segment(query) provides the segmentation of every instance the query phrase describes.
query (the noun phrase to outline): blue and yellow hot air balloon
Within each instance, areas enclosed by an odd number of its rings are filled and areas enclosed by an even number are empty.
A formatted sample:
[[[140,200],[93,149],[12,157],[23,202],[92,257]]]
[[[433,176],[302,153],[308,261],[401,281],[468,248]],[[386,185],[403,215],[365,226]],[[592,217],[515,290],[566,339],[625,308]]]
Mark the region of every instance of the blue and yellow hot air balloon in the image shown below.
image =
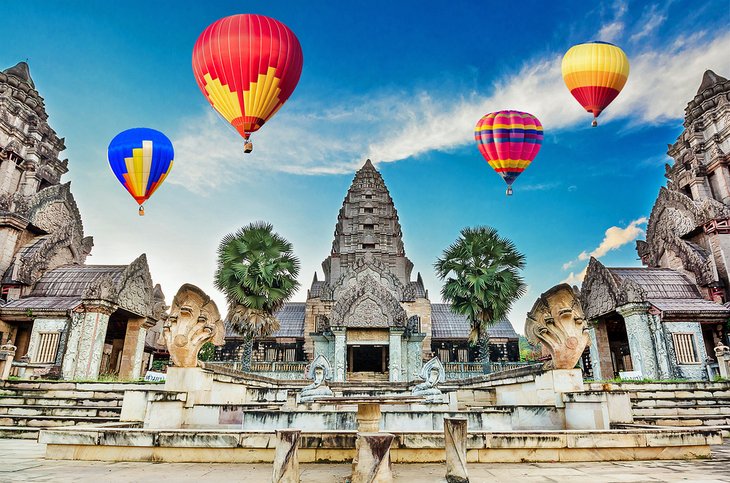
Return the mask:
[[[144,216],[143,204],[153,194],[166,178],[172,168],[174,155],[173,145],[169,139],[162,133],[156,130],[147,128],[133,128],[120,133],[113,138],[108,149],[108,157],[111,168],[119,181],[139,204],[139,215]]]

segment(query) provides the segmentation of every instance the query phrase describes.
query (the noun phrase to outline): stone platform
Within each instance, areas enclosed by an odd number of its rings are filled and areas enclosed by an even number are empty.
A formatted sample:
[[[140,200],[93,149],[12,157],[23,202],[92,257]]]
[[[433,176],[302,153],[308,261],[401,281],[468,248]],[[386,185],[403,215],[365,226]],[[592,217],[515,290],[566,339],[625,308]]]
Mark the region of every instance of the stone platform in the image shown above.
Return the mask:
[[[539,431],[469,432],[467,446],[467,462],[619,461],[706,458],[710,456],[710,446],[723,443],[719,432],[711,429],[626,429],[598,431]],[[50,459],[71,460],[237,463],[272,463],[275,450],[275,432],[253,432],[226,430],[157,430],[114,428],[86,428],[76,427],[72,429],[56,429],[41,431],[39,442],[47,445],[46,457]],[[302,432],[299,458],[302,463],[351,462],[354,455],[356,433],[352,431]],[[395,436],[391,451],[393,463],[416,463],[443,462],[445,458],[443,432],[394,432]]]

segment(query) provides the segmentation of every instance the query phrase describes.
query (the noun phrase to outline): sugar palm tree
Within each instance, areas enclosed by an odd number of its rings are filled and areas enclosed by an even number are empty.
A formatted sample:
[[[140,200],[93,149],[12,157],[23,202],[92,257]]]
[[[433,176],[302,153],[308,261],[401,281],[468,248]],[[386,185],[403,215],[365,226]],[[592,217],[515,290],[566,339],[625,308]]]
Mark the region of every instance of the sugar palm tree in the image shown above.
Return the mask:
[[[225,294],[228,304],[228,323],[244,338],[244,348],[242,360],[243,370],[250,370],[253,338],[269,336],[279,329],[279,323],[274,315],[293,295],[299,287],[297,279],[301,262],[293,254],[292,244],[275,232],[272,225],[264,222],[254,222],[223,238],[218,249],[218,266],[215,276],[215,286]]]
[[[463,228],[459,238],[444,251],[441,258],[436,261],[435,267],[438,277],[445,282],[441,291],[443,299],[451,304],[454,311],[467,317],[471,325],[470,344],[479,344],[479,354],[485,374],[490,370],[487,328],[506,316],[513,303],[525,293],[526,287],[520,273],[525,265],[525,258],[510,240],[499,236],[494,228],[487,227]]]

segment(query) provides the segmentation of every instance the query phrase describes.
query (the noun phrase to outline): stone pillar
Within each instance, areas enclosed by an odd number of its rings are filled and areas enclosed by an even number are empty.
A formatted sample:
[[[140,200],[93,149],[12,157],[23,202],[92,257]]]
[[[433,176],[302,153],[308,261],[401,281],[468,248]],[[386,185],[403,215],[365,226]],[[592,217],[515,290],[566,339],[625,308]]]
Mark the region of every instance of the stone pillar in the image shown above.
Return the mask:
[[[298,430],[276,430],[276,446],[273,467],[272,483],[299,483],[300,479],[300,475],[298,453],[301,432]]]
[[[119,378],[123,380],[138,380],[141,374],[145,341],[148,325],[146,318],[130,318],[127,323],[126,332],[122,351]]]
[[[444,418],[445,455],[446,461],[446,479],[448,483],[469,483],[467,468],[467,419],[463,418]]]
[[[333,380],[337,382],[341,382],[345,380],[346,366],[346,328],[344,327],[332,327],[331,330],[335,338],[334,357],[334,376]]]
[[[12,345],[12,341],[8,341],[8,343],[0,346],[0,382],[8,379],[10,375],[10,372],[16,351],[16,347]]]
[[[358,433],[356,443],[355,456],[353,460],[353,466],[351,483],[389,483],[393,481],[391,466],[390,447],[394,438],[394,434],[384,433]]]
[[[62,370],[64,379],[94,379],[98,378],[109,316],[116,310],[116,306],[101,300],[92,302],[84,301],[85,312],[73,314],[66,353],[63,361]]]
[[[0,166],[0,194],[11,194],[16,191],[19,177],[21,173],[14,161],[7,159],[9,160],[3,160]]]
[[[660,376],[656,356],[656,349],[654,345],[652,333],[650,325],[647,303],[628,303],[615,309],[624,319],[630,348],[632,364],[635,371],[640,371],[643,378],[658,379]]]
[[[397,382],[401,380],[401,359],[402,337],[405,331],[404,327],[391,327],[389,331],[389,380],[392,382]]]
[[[376,433],[380,431],[381,409],[379,403],[375,402],[375,403],[358,403],[358,409],[356,418],[358,422],[358,432],[371,433]]]
[[[28,224],[27,220],[15,214],[8,213],[0,215],[0,271],[4,273],[13,261],[14,259],[19,236]]]
[[[411,334],[408,339],[407,346],[407,356],[406,381],[410,381],[419,380],[420,371],[423,365],[423,343],[425,336],[424,334]]]
[[[589,335],[591,339],[590,352],[593,375],[594,379],[598,380],[603,379],[612,379],[614,376],[614,368],[611,356],[609,342],[605,322],[596,321],[590,324]]]

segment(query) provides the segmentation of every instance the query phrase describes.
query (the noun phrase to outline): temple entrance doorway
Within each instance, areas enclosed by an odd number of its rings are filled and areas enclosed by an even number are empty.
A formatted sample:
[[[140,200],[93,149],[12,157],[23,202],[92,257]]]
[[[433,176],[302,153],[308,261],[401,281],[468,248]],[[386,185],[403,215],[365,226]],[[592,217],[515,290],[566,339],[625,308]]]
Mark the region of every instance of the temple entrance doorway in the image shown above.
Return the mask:
[[[388,347],[381,345],[348,345],[348,372],[361,372],[384,373],[388,372]]]
[[[634,371],[625,323],[622,317],[618,315],[614,318],[606,321],[606,328],[611,354],[614,372],[614,377],[618,376],[619,372],[630,371]]]

